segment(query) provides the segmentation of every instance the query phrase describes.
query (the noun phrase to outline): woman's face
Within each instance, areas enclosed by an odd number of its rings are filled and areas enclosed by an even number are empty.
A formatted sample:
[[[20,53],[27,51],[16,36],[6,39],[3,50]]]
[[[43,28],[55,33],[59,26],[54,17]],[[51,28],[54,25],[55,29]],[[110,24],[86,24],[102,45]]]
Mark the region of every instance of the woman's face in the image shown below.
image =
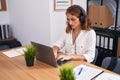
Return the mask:
[[[80,23],[79,18],[75,16],[68,13],[66,14],[67,18],[67,21],[69,25],[70,25],[72,29],[75,29],[80,27]]]

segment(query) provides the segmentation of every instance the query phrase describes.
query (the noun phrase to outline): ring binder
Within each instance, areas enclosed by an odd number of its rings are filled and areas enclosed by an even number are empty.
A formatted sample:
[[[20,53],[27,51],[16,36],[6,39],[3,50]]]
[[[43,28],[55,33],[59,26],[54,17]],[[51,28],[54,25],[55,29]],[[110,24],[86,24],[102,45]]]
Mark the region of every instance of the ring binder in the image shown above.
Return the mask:
[[[7,39],[11,37],[12,37],[11,31],[9,25],[7,24],[0,24],[0,39]]]

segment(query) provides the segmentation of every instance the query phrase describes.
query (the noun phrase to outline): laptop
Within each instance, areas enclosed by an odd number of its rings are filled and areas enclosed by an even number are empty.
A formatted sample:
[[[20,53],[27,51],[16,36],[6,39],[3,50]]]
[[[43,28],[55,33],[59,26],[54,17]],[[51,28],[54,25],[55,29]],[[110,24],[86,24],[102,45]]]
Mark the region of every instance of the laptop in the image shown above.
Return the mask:
[[[34,42],[31,41],[31,43],[34,47],[35,45],[36,51],[36,60],[42,61],[43,62],[52,66],[57,67],[69,61],[67,60],[63,60],[65,61],[58,60],[56,61],[53,50],[51,47],[38,43]]]

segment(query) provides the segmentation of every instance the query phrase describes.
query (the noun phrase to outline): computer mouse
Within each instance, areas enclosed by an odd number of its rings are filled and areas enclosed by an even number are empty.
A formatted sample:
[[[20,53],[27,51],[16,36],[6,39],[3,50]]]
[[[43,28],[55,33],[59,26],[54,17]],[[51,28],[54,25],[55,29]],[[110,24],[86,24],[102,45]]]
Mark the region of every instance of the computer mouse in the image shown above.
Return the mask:
[[[61,58],[57,60],[57,64],[60,65],[67,63],[67,62],[71,60],[66,60],[60,61],[64,58]]]

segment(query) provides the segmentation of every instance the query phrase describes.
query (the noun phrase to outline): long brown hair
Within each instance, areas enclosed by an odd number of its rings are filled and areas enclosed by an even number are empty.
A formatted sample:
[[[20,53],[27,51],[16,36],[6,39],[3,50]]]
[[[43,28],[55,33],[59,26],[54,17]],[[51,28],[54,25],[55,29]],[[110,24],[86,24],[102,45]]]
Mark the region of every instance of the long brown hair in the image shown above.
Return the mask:
[[[92,29],[92,27],[90,21],[87,16],[84,9],[81,7],[77,5],[73,5],[67,8],[69,9],[66,10],[66,14],[68,14],[68,13],[75,16],[79,18],[79,20],[81,23],[81,29],[84,30],[88,30]],[[66,33],[67,33],[71,32],[72,28],[70,26],[68,22],[67,21]],[[84,19],[82,22],[80,18],[82,14],[83,17]]]

